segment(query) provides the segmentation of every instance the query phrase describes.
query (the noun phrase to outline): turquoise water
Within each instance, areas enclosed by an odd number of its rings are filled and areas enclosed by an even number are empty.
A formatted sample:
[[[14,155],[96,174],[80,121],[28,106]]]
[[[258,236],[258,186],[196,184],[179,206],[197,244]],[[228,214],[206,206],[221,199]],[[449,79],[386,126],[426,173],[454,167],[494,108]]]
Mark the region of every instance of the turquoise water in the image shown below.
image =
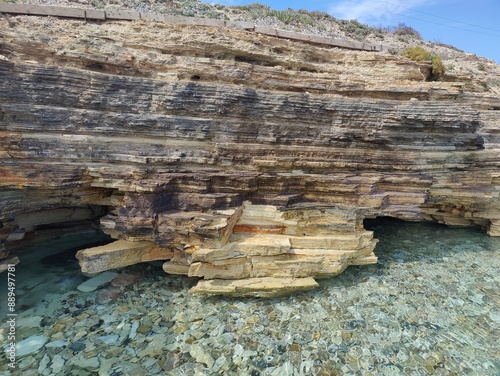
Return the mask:
[[[80,293],[75,287],[87,278],[79,274],[78,264],[71,256],[57,262],[55,258],[41,260],[32,253],[31,260],[23,259],[17,267],[17,341],[35,336],[46,341],[40,349],[17,359],[15,372],[9,372],[4,354],[0,360],[0,374],[29,375],[293,375],[500,375],[500,360],[498,344],[500,340],[500,239],[493,239],[474,229],[452,229],[442,226],[384,220],[370,224],[380,241],[375,252],[380,259],[377,265],[351,267],[338,277],[319,281],[321,288],[281,299],[235,299],[192,296],[186,292],[197,280],[163,274],[160,262],[120,269],[120,273],[136,276],[139,281],[125,288],[107,287],[91,293]],[[39,245],[35,254],[52,253],[102,239],[86,234]],[[6,323],[3,319],[1,342],[6,343]]]

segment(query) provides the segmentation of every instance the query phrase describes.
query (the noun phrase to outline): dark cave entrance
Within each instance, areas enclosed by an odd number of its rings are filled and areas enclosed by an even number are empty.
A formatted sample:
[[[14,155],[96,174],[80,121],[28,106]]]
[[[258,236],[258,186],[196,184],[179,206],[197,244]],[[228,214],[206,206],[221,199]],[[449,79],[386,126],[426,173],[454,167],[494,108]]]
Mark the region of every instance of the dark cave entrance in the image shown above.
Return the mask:
[[[480,226],[466,227],[451,226],[434,222],[419,222],[407,221],[391,217],[382,216],[374,218],[368,218],[363,221],[364,228],[369,231],[374,231],[374,238],[379,240],[373,252],[378,258],[379,267],[386,266],[394,262],[403,262],[411,264],[412,262],[429,263],[443,262],[458,255],[472,258],[475,251],[483,249],[488,249],[498,244],[498,239],[489,237]]]
[[[101,230],[100,219],[108,213],[108,206],[89,205],[74,207],[59,207],[33,212],[29,212],[11,216],[1,224],[7,235],[2,244],[5,257],[1,260],[5,265],[20,262],[22,266],[45,259],[44,264],[52,264],[57,267],[70,261],[78,263],[75,257],[76,252],[80,249],[111,243],[113,239]],[[55,242],[49,249],[44,245]]]

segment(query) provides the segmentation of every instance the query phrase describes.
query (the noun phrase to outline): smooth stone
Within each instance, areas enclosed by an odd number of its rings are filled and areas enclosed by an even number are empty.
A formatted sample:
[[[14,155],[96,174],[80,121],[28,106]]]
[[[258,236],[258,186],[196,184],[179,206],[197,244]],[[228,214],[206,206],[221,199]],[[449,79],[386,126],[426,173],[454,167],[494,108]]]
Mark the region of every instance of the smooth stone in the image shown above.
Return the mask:
[[[97,289],[110,283],[118,274],[117,272],[106,271],[95,276],[84,282],[77,287],[78,290],[84,292],[89,292],[97,290]]]
[[[151,357],[154,358],[159,356],[163,354],[164,350],[163,351],[163,347],[165,344],[165,339],[163,335],[157,335],[153,336],[152,339],[148,344],[146,348],[139,350],[136,351],[139,358],[147,357]]]
[[[119,335],[115,334],[110,334],[112,335],[108,335],[99,337],[97,338],[107,345],[111,345],[114,344],[118,341],[119,337]]]
[[[175,353],[169,352],[168,352],[161,366],[164,371],[170,371],[174,369],[179,363],[180,359],[180,355]]]
[[[132,376],[143,376],[148,374],[146,373],[148,373],[144,367],[138,366],[128,372],[127,375]],[[156,362],[155,358],[151,360],[154,362]],[[148,364],[145,364],[145,367],[148,367]]]
[[[74,352],[78,352],[81,351],[85,349],[86,345],[83,341],[77,341],[73,343],[68,347]]]
[[[65,364],[65,362],[61,355],[60,354],[56,354],[52,359],[51,369],[53,374],[57,374],[57,373],[61,372]]]
[[[62,347],[66,345],[67,341],[63,340],[55,340],[57,341],[52,341],[47,343],[45,346],[45,347],[52,348],[57,348]]]
[[[212,368],[215,362],[212,356],[206,352],[206,351],[201,345],[196,343],[192,345],[190,350],[189,352],[192,357],[196,360],[196,362],[205,364],[208,368]]]
[[[41,322],[43,318],[42,316],[29,316],[16,321],[16,325],[21,328],[30,328],[34,327],[39,328]]]
[[[489,312],[489,316],[491,320],[497,322],[495,323],[500,323],[500,310],[491,309]]]
[[[115,278],[111,281],[111,285],[115,287],[124,287],[132,285],[138,282],[144,276],[137,274],[127,274],[124,273],[120,274]]]
[[[44,346],[47,342],[48,338],[44,336],[31,336],[26,339],[21,341],[17,343],[16,348],[16,355],[19,357],[27,355],[37,351]]]
[[[222,345],[229,345],[233,339],[233,335],[230,333],[224,333],[218,337],[217,338],[217,343],[218,343]]]
[[[116,299],[122,295],[123,293],[122,289],[118,287],[110,286],[106,288],[101,290],[97,293],[96,299],[96,303],[99,304],[107,304],[116,301]]]
[[[47,367],[50,362],[50,357],[46,354],[45,354],[40,362],[39,366],[37,371],[38,371],[39,374],[43,374]]]
[[[212,372],[217,373],[226,362],[226,360],[227,360],[225,356],[221,355],[216,360],[211,370]]]
[[[234,350],[233,352],[235,356],[241,356],[243,354],[244,350],[243,346],[240,344],[236,344],[234,348]]]
[[[139,326],[139,321],[135,321],[132,325],[131,330],[129,335],[129,339],[133,339],[135,338],[137,334],[137,330]]]
[[[249,357],[256,356],[258,352],[250,350],[246,350],[240,355],[243,357]]]
[[[137,332],[139,332],[141,334],[146,335],[151,331],[152,327],[151,325],[142,325],[138,327]]]
[[[88,359],[81,359],[74,362],[74,365],[80,368],[88,370],[94,370],[98,368],[99,368],[100,362],[99,364],[99,360],[96,356]]]
[[[105,324],[106,324],[114,322],[118,320],[118,317],[114,315],[110,314],[104,314],[106,315],[102,315],[101,318]]]
[[[294,371],[294,368],[292,364],[288,361],[286,361],[282,366],[278,367],[274,370],[271,375],[276,376],[289,376],[293,375]]]
[[[110,372],[112,365],[120,362],[119,358],[114,357],[110,358],[106,358],[102,357],[100,366],[99,371],[99,375],[108,375],[112,373],[113,372]]]

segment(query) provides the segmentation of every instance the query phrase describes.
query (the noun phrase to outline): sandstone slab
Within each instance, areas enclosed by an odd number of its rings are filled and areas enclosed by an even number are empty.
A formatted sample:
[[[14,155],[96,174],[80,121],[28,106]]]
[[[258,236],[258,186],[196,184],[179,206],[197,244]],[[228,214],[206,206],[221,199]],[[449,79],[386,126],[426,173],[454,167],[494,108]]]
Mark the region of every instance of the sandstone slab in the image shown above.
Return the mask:
[[[236,280],[220,280],[216,279],[210,280],[202,280],[190,290],[193,293],[208,294],[227,295],[243,297],[250,297],[254,296],[263,297],[270,297],[287,295],[296,291],[308,290],[318,286],[317,282],[312,277],[306,278],[255,278]]]
[[[122,240],[118,240],[114,242],[103,246],[90,248],[78,251],[76,257],[79,261],[83,272],[94,273],[126,266],[148,261],[163,260],[169,259],[173,257],[173,252],[168,249],[163,249],[158,247],[152,242],[137,242]]]

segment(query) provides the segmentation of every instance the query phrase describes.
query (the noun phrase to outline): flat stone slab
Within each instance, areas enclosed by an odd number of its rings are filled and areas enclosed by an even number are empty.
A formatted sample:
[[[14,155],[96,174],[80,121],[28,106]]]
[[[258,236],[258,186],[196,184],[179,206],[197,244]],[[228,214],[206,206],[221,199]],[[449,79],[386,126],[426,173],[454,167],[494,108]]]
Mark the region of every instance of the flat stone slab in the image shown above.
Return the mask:
[[[0,260],[0,273],[4,272],[8,270],[8,266],[13,264],[14,265],[20,264],[19,263],[20,261],[18,257],[16,256],[9,256],[8,258]]]
[[[16,344],[16,355],[19,357],[27,355],[37,351],[43,347],[48,340],[48,338],[44,336],[39,335],[35,335],[27,338],[21,341]]]
[[[311,277],[303,278],[282,278],[265,277],[261,278],[252,278],[237,280],[223,280],[219,279],[207,280],[200,280],[197,285],[189,290],[193,293],[227,295],[241,297],[271,297],[287,295],[299,291],[308,290],[319,286],[317,282]]]
[[[157,247],[153,242],[148,241],[136,242],[121,239],[114,242],[101,246],[84,249],[77,252],[76,257],[79,261],[82,272],[94,273],[145,262],[170,259],[173,255],[171,250]]]
[[[77,287],[78,290],[84,292],[89,292],[97,290],[97,289],[110,283],[114,278],[118,276],[118,273],[109,271],[106,271],[95,276],[84,282]]]

